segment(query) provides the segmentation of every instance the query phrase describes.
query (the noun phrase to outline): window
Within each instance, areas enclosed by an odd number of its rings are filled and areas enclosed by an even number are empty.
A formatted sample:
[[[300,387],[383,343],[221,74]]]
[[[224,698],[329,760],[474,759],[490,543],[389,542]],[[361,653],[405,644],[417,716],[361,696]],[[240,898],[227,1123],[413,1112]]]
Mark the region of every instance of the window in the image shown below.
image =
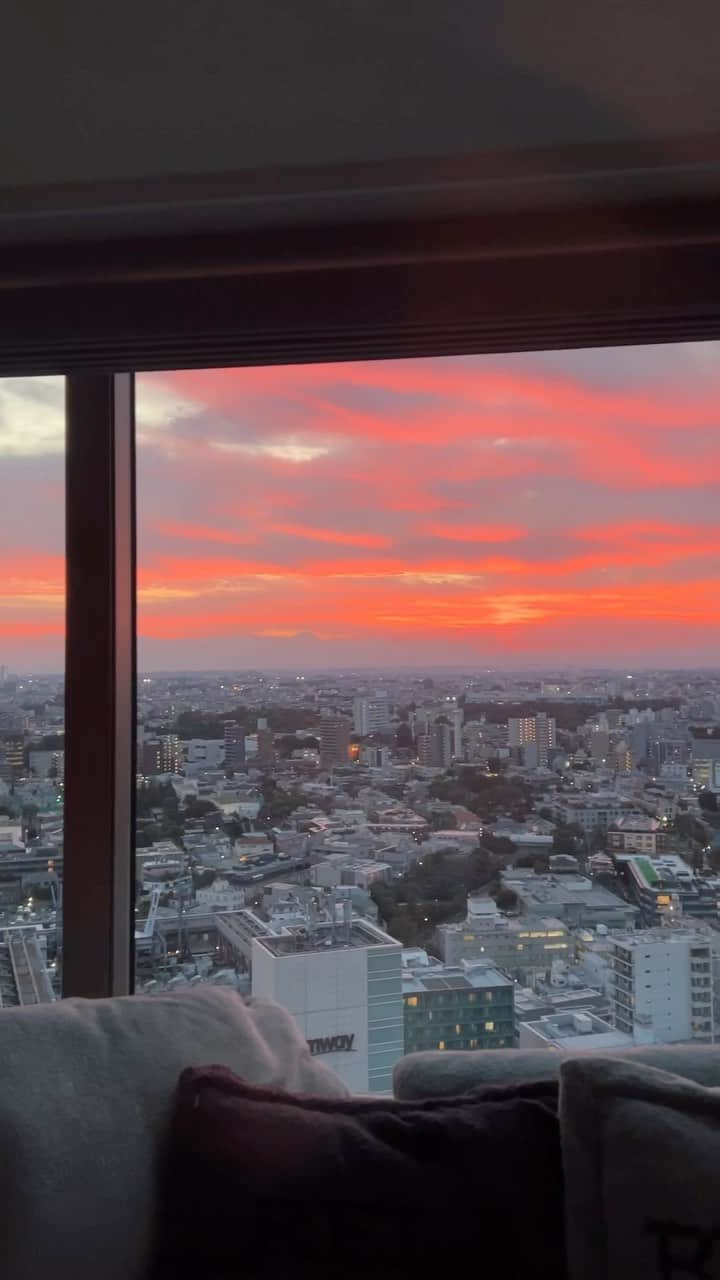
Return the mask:
[[[64,383],[62,377],[0,379],[0,540],[3,584],[0,599],[0,1008],[48,1002],[62,994],[62,935],[64,755],[65,509],[65,432]]]
[[[252,957],[263,947],[282,975],[282,938],[302,929],[329,963],[342,966],[344,929],[356,947],[396,946],[396,968],[369,973],[362,1016],[393,1005],[398,1047],[405,1018],[448,1037],[466,1000],[458,967],[479,961],[490,967],[476,1009],[480,1027],[514,1038],[510,1013],[520,981],[552,1001],[547,972],[527,973],[522,949],[543,941],[549,966],[575,965],[578,933],[602,915],[632,925],[631,887],[600,880],[573,906],[579,924],[566,927],[561,875],[529,902],[536,876],[523,888],[499,842],[492,852],[499,910],[521,927],[496,931],[463,909],[468,890],[478,882],[472,819],[512,829],[560,812],[589,835],[568,836],[585,875],[598,852],[596,830],[622,813],[628,767],[651,792],[654,777],[672,793],[674,768],[693,769],[692,727],[701,705],[714,709],[715,683],[697,695],[677,670],[708,665],[718,637],[707,606],[717,550],[715,496],[708,479],[717,456],[715,355],[707,348],[647,348],[141,374],[137,382],[138,536],[138,728],[136,989],[154,992],[205,980],[252,992],[259,981]],[[405,956],[425,994],[403,998],[400,945],[441,953],[435,924],[456,926],[444,935],[445,976]],[[600,945],[592,985],[604,992],[606,955]],[[441,879],[444,858],[453,878],[451,895]],[[609,786],[618,803],[597,805]],[[688,887],[702,906],[699,879]]]

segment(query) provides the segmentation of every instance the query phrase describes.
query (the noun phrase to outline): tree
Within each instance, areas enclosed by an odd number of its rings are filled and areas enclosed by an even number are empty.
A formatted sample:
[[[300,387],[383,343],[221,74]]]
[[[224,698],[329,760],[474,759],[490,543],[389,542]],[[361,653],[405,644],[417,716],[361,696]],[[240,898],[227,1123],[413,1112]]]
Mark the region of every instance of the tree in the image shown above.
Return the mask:
[[[211,869],[204,869],[201,871],[193,871],[192,875],[193,885],[195,889],[208,887],[212,885],[216,878],[216,872]]]
[[[706,831],[704,825],[700,822],[692,815],[688,813],[679,813],[675,819],[674,826],[676,834],[683,836],[687,839],[703,845],[706,843]]]
[[[301,749],[310,750],[318,750],[320,745],[318,738],[312,735],[306,735],[299,737],[293,734],[285,734],[276,739],[275,745],[281,756],[286,758],[290,756],[293,751]]]
[[[482,846],[490,852],[505,859],[509,859],[514,857],[516,851],[516,847],[512,840],[504,836],[496,836],[491,833],[487,833],[482,835]]]
[[[404,722],[398,726],[396,737],[396,744],[399,749],[412,749],[414,742],[413,734],[408,723]]]
[[[559,854],[569,856],[575,856],[577,851],[577,841],[583,839],[584,834],[581,827],[576,824],[558,824],[553,837],[552,850],[553,854]]]
[[[184,815],[186,819],[201,819],[211,813],[218,812],[217,807],[213,802],[201,797],[188,796],[184,803]]]
[[[496,904],[499,910],[506,912],[516,910],[519,904],[519,899],[517,893],[513,890],[506,887],[501,887],[494,896]]]
[[[280,825],[285,822],[293,811],[302,804],[302,796],[297,792],[289,793],[280,787],[271,779],[264,779],[261,788],[264,799],[263,804],[258,815],[258,823],[267,827]]]
[[[701,809],[708,813],[718,813],[718,803],[716,794],[711,791],[701,791],[698,797],[698,801]]]
[[[433,830],[437,831],[448,830],[456,830],[458,825],[456,816],[452,811],[438,810],[432,810],[430,817],[430,824]]]

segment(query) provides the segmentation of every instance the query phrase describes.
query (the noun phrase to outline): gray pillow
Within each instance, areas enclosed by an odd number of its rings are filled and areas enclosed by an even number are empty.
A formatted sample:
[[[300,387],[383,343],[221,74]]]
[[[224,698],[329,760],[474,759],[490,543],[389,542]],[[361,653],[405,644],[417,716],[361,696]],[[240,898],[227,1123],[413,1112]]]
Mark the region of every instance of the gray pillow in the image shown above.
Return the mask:
[[[560,1120],[566,1191],[566,1225],[569,1268],[572,1280],[711,1280],[720,1277],[720,1089],[708,1088],[663,1071],[612,1058],[577,1057],[561,1065]]]

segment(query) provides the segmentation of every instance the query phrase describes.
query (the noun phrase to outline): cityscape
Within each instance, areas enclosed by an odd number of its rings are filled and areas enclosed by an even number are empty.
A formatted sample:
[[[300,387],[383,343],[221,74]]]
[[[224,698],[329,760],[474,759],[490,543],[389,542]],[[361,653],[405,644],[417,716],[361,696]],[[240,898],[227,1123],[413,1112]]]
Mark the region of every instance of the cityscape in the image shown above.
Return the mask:
[[[720,1031],[720,670],[458,669],[145,672],[138,681],[135,990],[150,994],[210,982],[279,1001],[293,1011],[313,1054],[323,1054],[353,1090],[387,1092],[397,1059],[413,1050],[524,1048],[594,1050],[652,1043],[714,1042]],[[50,1000],[61,995],[64,747],[63,680],[55,675],[16,675],[0,665],[0,998],[4,1007]]]
[[[415,1050],[595,1049],[659,1042],[714,1042],[720,1034],[720,614],[717,602],[720,361],[716,342],[620,348],[146,373],[136,379],[138,685],[135,848],[135,989],[150,996],[210,982],[290,1008],[311,1050],[337,1069],[354,1092],[387,1092],[397,1059]],[[0,379],[0,504],[3,538],[0,608],[0,1004],[8,1007],[62,996],[64,843],[65,415],[62,377]]]

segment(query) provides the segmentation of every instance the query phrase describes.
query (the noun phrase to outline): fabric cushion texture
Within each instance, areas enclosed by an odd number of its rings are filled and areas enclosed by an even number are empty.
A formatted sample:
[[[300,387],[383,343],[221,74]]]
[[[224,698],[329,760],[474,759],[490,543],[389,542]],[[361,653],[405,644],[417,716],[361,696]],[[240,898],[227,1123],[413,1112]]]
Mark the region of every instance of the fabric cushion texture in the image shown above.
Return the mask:
[[[562,1064],[560,1094],[561,1133],[566,1182],[566,1213],[568,1253],[572,1280],[712,1280],[720,1279],[720,1089],[706,1088],[675,1075],[627,1061],[580,1057]]]
[[[404,1100],[455,1095],[476,1087],[507,1083],[519,1085],[536,1081],[558,1081],[561,1064],[575,1055],[545,1050],[510,1050],[476,1051],[423,1051],[407,1055],[396,1064],[393,1075],[394,1095]],[[720,1047],[703,1045],[658,1045],[636,1048],[607,1055],[614,1060],[624,1059],[656,1067],[707,1085],[720,1085]]]
[[[154,1221],[157,1162],[170,1121],[179,1073],[185,1066],[218,1060],[253,1082],[338,1096],[348,1092],[335,1073],[313,1059],[292,1017],[270,1001],[245,1001],[231,990],[205,987],[186,993],[98,1000],[69,999],[55,1004],[2,1011],[0,1035],[0,1276],[5,1280],[145,1280]]]
[[[415,1280],[469,1267],[491,1280],[533,1276],[533,1280],[561,1280],[564,1271],[562,1175],[555,1085],[480,1091],[453,1099],[406,1104],[389,1098],[330,1100],[253,1087],[219,1066],[182,1073],[159,1201],[157,1254],[152,1280],[177,1280],[178,1275],[202,1275],[203,1280],[255,1279],[261,1276],[318,1275],[335,1270],[346,1279],[376,1277]]]

